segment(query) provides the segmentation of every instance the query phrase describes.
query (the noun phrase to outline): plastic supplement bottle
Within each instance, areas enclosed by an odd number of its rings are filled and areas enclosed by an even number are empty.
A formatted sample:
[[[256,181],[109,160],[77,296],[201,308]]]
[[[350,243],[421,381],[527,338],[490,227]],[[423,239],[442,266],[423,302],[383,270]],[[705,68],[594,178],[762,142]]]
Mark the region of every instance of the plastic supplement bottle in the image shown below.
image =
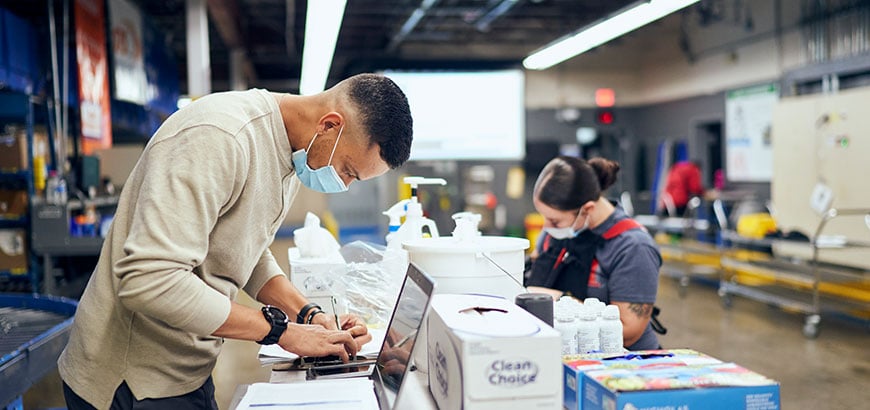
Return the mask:
[[[62,205],[66,204],[68,201],[68,190],[66,180],[62,177],[57,177],[57,183],[55,189],[55,199],[57,204]]]
[[[58,204],[59,202],[58,197],[57,199],[58,183],[59,179],[55,170],[49,171],[49,176],[46,181],[45,186],[45,195],[46,203],[51,204]]]
[[[620,353],[624,351],[623,342],[623,326],[620,320],[620,315],[619,308],[615,305],[607,305],[602,312],[602,320],[600,324],[600,347],[602,352],[607,353]]]
[[[562,344],[561,355],[570,355],[578,353],[576,336],[577,330],[576,322],[574,312],[564,306],[557,305],[554,314],[554,328],[560,332]]]
[[[591,307],[585,306],[580,306],[578,318],[578,322],[576,326],[577,334],[578,353],[582,354],[601,350],[599,330],[599,325],[596,313]]]

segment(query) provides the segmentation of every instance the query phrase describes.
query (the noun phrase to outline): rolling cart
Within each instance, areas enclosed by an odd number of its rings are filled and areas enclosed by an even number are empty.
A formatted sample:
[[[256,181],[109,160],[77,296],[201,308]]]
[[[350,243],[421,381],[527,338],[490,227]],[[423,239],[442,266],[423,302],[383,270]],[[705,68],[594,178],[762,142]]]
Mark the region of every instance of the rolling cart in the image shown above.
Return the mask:
[[[870,225],[870,209],[829,209],[823,216],[811,240],[803,245],[810,247],[811,256],[809,260],[766,258],[741,258],[731,255],[723,256],[721,263],[727,273],[720,282],[719,295],[726,309],[732,305],[731,295],[739,295],[770,304],[786,310],[795,311],[806,315],[802,331],[806,338],[816,338],[820,334],[821,314],[839,315],[858,322],[870,331],[870,274],[865,270],[824,263],[819,260],[819,253],[824,250],[859,248],[870,248],[870,243],[823,237],[822,233],[828,221],[841,216],[863,216]]]
[[[675,279],[678,284],[678,295],[685,298],[691,281],[697,280],[715,285],[720,280],[720,249],[716,244],[699,240],[700,236],[705,236],[711,232],[712,225],[708,220],[695,218],[701,205],[701,198],[693,197],[689,202],[685,217],[669,217],[661,219],[656,218],[654,225],[648,226],[650,230],[655,232],[655,239],[658,244],[663,263],[659,274]]]

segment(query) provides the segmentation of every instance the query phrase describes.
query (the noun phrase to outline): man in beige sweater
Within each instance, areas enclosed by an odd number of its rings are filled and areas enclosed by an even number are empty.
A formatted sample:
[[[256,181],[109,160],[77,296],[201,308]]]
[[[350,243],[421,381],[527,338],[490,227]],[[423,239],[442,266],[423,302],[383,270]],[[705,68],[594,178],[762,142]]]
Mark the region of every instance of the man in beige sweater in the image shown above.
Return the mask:
[[[113,223],[103,245],[99,261],[80,302],[69,341],[58,362],[68,408],[216,408],[211,374],[224,337],[276,344],[299,355],[350,357],[371,337],[362,323],[354,317],[343,317],[340,324],[304,299],[285,276],[268,249],[301,184],[322,192],[342,192],[353,181],[373,178],[403,165],[409,156],[412,137],[412,121],[406,95],[389,79],[379,75],[361,74],[345,80],[325,92],[306,97],[258,90],[218,93],[203,97],[169,117],[151,139],[123,188]],[[258,311],[233,302],[240,288],[267,306]]]

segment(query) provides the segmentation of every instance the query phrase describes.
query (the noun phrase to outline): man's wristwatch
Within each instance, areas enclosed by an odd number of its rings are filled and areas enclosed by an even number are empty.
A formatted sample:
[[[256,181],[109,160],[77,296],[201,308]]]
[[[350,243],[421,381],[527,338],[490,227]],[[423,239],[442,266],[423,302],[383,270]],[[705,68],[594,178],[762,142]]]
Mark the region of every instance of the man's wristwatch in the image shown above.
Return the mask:
[[[276,307],[270,305],[266,305],[261,309],[264,316],[271,326],[270,332],[261,340],[256,343],[264,345],[276,344],[279,341],[280,337],[286,329],[289,321],[287,316],[283,311]]]

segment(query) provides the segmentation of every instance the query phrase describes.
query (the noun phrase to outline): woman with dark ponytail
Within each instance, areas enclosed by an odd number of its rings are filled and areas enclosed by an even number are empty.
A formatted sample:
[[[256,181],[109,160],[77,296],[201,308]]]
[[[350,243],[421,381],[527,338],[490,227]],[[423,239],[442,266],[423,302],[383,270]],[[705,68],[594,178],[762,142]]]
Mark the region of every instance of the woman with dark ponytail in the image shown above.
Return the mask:
[[[656,349],[660,346],[650,323],[656,296],[661,256],[652,238],[642,225],[628,217],[620,207],[607,199],[601,194],[615,182],[620,168],[618,163],[602,158],[594,158],[587,161],[574,157],[560,156],[550,161],[541,172],[534,186],[533,201],[536,209],[545,219],[542,238],[536,250],[537,255],[525,280],[530,291],[549,293],[557,299],[563,295],[569,295],[582,300],[587,297],[596,297],[604,303],[618,305],[623,326],[624,346],[630,350]]]

